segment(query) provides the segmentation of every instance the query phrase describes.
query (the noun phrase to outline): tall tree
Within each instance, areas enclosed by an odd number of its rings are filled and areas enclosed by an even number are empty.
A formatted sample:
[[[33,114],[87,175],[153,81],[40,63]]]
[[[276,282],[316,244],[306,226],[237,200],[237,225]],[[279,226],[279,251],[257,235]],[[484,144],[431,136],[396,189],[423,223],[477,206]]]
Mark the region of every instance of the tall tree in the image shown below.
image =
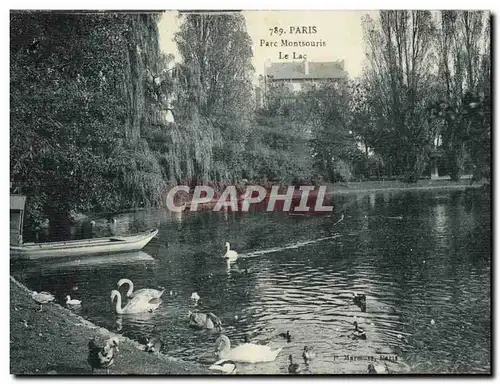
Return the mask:
[[[427,164],[428,155],[432,147],[432,135],[425,117],[426,112],[424,100],[429,97],[432,87],[432,77],[431,68],[433,61],[431,46],[434,30],[434,25],[430,11],[381,11],[379,20],[375,21],[368,17],[363,20],[364,37],[367,48],[368,67],[364,74],[369,84],[371,95],[370,99],[376,103],[372,112],[377,114],[379,139],[377,150],[397,172],[403,174],[407,181],[417,181]]]
[[[249,128],[249,124],[253,109],[251,76],[253,69],[251,64],[252,52],[252,42],[246,30],[245,18],[238,11],[229,13],[188,13],[181,15],[183,23],[176,37],[177,46],[182,58],[182,62],[179,69],[179,75],[183,85],[183,92],[179,95],[178,103],[185,112],[190,111],[182,118],[189,120],[194,113],[209,121],[221,134],[224,141],[224,148],[213,147],[217,166],[217,179],[231,179],[241,177],[245,163],[241,155]]]
[[[473,143],[478,134],[475,127],[480,124],[470,106],[475,104],[476,98],[480,97],[484,101],[485,90],[489,94],[489,83],[481,82],[489,71],[488,64],[484,60],[490,56],[487,25],[488,21],[484,12],[480,11],[440,11],[440,27],[437,34],[437,50],[439,54],[439,79],[443,86],[438,98],[432,106],[434,113],[442,121],[442,134],[443,146],[449,167],[451,178],[457,181],[463,169],[467,155],[472,156],[472,163],[483,162],[478,153],[471,153]]]
[[[12,12],[11,17],[10,71],[11,80],[11,181],[21,186],[21,191],[29,196],[27,211],[33,221],[50,217],[54,237],[65,237],[69,212],[73,210],[102,210],[152,200],[156,197],[162,183],[160,170],[146,143],[140,141],[141,126],[145,123],[145,68],[155,61],[157,45],[156,16],[152,14],[94,13]]]

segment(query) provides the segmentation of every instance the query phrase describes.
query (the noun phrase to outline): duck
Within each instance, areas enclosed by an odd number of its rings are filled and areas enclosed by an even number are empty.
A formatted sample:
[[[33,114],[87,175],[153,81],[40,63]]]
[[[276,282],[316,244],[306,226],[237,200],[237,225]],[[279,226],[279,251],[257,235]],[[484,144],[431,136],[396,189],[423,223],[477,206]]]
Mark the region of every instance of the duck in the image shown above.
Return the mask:
[[[40,305],[39,311],[42,311],[42,306],[55,300],[55,297],[51,294],[47,292],[41,291],[43,292],[39,292],[33,291],[31,298]]]
[[[212,370],[219,371],[228,374],[232,374],[236,373],[236,365],[234,361],[233,360],[225,359],[221,359],[210,366],[209,369]]]
[[[200,296],[196,293],[198,292],[193,292],[190,298],[195,302],[199,301],[200,300]]]
[[[81,305],[82,300],[72,299],[71,299],[70,295],[67,295],[65,299],[66,299],[66,304],[70,306],[77,306]]]
[[[301,371],[300,366],[299,364],[295,363],[293,363],[293,358],[291,354],[290,353],[289,358],[290,363],[288,367],[288,372],[291,374],[296,374],[300,372]]]
[[[307,346],[304,346],[303,352],[302,356],[306,363],[311,360],[315,357],[315,353],[312,349]]]
[[[122,305],[122,300],[120,292],[116,290],[112,290],[110,298],[112,303],[114,303],[116,297],[117,299],[115,310],[117,314],[132,314],[146,312],[151,312],[156,309],[162,303],[161,299],[155,298],[150,298],[146,296],[140,296],[132,298],[123,308]]]
[[[354,325],[355,329],[353,333],[353,337],[361,339],[366,340],[366,334],[364,330],[358,326],[358,324],[355,320]]]
[[[219,317],[218,317],[212,313],[194,313],[190,311],[188,313],[189,322],[190,326],[198,328],[213,330],[217,330],[218,332],[222,332],[222,322]]]
[[[234,272],[240,274],[248,275],[250,274],[250,270],[248,268],[240,269],[239,267],[235,266],[231,268],[231,272]],[[229,269],[231,267],[230,263],[229,265]],[[229,258],[228,261],[229,263]]]
[[[225,244],[226,248],[226,252],[223,257],[224,258],[228,259],[231,261],[236,260],[238,257],[238,253],[235,251],[230,249],[230,245],[227,241]]]
[[[141,296],[159,299],[163,294],[165,290],[160,290],[148,288],[144,288],[134,291],[134,285],[131,279],[123,278],[118,281],[117,285],[118,289],[123,285],[126,284],[130,287],[129,288],[126,294],[127,297],[130,298]]]
[[[391,372],[390,371],[386,363],[384,363],[384,366],[380,365],[381,364],[376,365],[372,363],[368,365],[368,373],[371,374],[388,374]]]
[[[255,363],[262,362],[269,362],[274,361],[283,348],[273,349],[269,346],[253,344],[254,343],[244,343],[232,349],[229,338],[225,335],[220,335],[216,341],[216,351],[220,359],[228,359],[237,362]]]
[[[147,339],[147,343],[145,347],[145,351],[149,353],[159,353],[161,349],[161,344],[162,344],[160,340],[156,338],[151,338],[153,339]]]
[[[109,374],[109,369],[114,363],[114,361],[119,351],[118,347],[119,343],[118,338],[112,337],[103,342],[98,342],[100,341],[95,337],[89,340],[88,347],[88,358],[87,360],[92,370],[92,375],[95,369],[106,369],[106,373]]]
[[[366,296],[367,295],[354,293],[353,299],[354,303],[360,307],[363,312],[367,311],[366,310]]]
[[[289,331],[287,329],[286,333],[284,332],[279,334],[279,336],[284,338],[288,341],[286,342],[291,342],[292,337]]]

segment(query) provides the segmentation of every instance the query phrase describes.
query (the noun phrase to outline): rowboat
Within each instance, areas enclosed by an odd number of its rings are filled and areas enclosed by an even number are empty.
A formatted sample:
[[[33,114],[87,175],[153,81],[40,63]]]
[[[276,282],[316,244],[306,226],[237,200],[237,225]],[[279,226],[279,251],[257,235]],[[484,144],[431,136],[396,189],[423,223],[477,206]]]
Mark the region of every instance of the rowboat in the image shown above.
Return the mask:
[[[138,251],[145,247],[158,233],[158,229],[152,229],[145,232],[132,235],[107,237],[94,239],[77,240],[58,242],[36,243],[25,243],[21,245],[10,245],[10,254],[12,259],[27,259],[32,260],[36,259],[60,257],[83,256],[95,255],[113,253],[120,253]]]
[[[21,195],[14,195],[10,194],[10,255],[11,259],[46,259],[60,257],[99,255],[113,253],[121,253],[138,251],[145,247],[158,233],[158,229],[152,229],[138,234],[108,237],[79,240],[39,243],[23,243],[23,222],[26,197]]]

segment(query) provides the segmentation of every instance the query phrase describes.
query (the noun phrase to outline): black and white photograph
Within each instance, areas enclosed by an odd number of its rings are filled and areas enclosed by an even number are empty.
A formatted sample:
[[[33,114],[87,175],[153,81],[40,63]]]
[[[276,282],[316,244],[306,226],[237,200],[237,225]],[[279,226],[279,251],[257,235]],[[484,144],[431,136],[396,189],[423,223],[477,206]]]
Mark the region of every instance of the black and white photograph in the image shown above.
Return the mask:
[[[179,10],[9,10],[9,177],[10,187],[9,330],[10,374],[16,376],[221,375],[492,375],[492,368],[492,251],[492,188],[493,166],[492,115],[492,12],[485,10]]]

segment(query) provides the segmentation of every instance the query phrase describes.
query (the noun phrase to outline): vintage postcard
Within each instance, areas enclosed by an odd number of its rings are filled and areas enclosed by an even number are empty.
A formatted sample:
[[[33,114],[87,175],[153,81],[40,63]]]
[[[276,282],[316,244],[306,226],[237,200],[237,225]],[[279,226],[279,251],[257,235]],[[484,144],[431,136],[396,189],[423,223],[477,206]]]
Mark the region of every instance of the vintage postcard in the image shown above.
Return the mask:
[[[484,11],[144,11],[10,11],[10,373],[16,375],[326,375],[491,374],[492,202],[491,12]]]

